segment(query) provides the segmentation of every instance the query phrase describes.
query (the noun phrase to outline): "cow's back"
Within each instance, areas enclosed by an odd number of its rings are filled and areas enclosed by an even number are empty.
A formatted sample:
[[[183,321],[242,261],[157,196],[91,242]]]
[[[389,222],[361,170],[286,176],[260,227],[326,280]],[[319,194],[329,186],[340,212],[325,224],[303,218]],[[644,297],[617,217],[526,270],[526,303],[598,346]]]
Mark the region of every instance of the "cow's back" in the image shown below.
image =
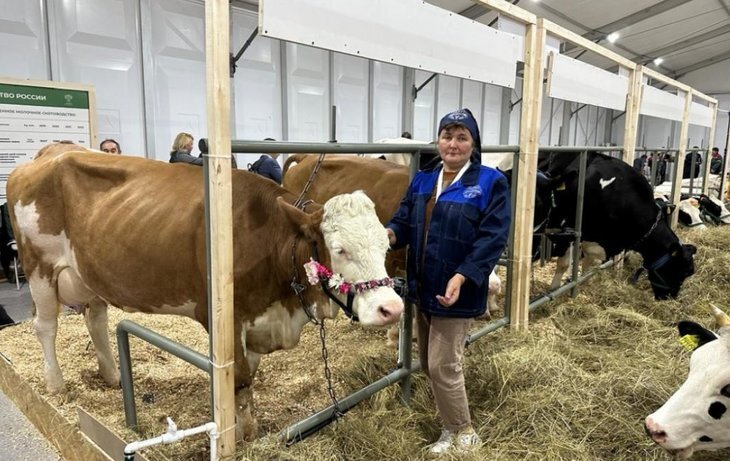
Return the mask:
[[[392,216],[404,195],[409,183],[409,171],[407,167],[383,160],[349,156],[326,156],[310,186],[306,198],[322,203],[336,195],[362,190],[372,199],[376,206],[376,211],[382,223],[386,223]],[[308,156],[294,167],[290,168],[284,178],[283,186],[290,191],[297,194],[303,190],[318,160],[318,156]]]
[[[68,151],[58,155],[46,155],[18,168],[8,182],[8,199],[14,213],[26,270],[30,273],[38,267],[45,278],[62,266],[72,267],[92,291],[112,304],[146,310],[188,305],[205,298],[206,268],[204,212],[203,169],[184,164],[170,164],[136,157],[110,156],[78,151]],[[233,170],[234,222],[234,252],[239,255],[254,235],[276,232],[271,222],[276,196],[286,192],[277,185],[247,172]],[[260,238],[256,253],[264,257],[269,239]]]

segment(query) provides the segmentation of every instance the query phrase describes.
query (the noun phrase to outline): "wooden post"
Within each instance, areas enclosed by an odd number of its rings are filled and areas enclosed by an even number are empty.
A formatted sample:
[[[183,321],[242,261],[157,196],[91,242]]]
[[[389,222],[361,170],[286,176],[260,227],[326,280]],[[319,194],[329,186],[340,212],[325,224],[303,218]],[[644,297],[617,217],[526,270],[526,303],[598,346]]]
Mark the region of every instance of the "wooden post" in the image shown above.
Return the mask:
[[[692,89],[682,89],[685,93],[685,102],[677,155],[675,158],[675,172],[672,193],[672,202],[678,207],[681,196],[681,191],[683,171],[685,153],[688,136],[689,116],[692,100]],[[671,228],[676,230],[677,226],[679,212],[670,214],[670,224]]]
[[[528,24],[524,42],[525,64],[524,69],[520,132],[520,149],[515,202],[515,211],[510,259],[512,263],[512,282],[509,287],[511,303],[510,321],[513,328],[527,329],[529,318],[530,272],[532,257],[532,240],[534,217],[534,208],[540,125],[543,92],[544,53],[546,38],[546,31],[542,19],[538,19],[536,24]]]
[[[711,162],[712,158],[711,154],[714,143],[714,141],[716,130],[718,103],[710,103],[709,106],[713,109],[712,120],[709,133],[707,148],[707,152],[705,160],[703,178],[705,178],[703,182],[702,193],[708,196],[709,184],[709,178]]]
[[[623,161],[631,165],[635,156],[636,140],[643,89],[642,81],[643,73],[643,66],[637,64],[634,69],[630,70],[629,77],[629,85],[626,106],[624,139],[623,143],[624,149],[622,156]]]
[[[233,293],[231,159],[229,51],[230,47],[229,0],[206,0],[205,7],[207,108],[209,147],[208,176],[210,225],[207,231],[210,244],[209,291],[210,314],[209,327],[211,338],[211,357],[213,365],[213,412],[220,436],[217,447],[220,460],[234,459],[236,441],[234,381]]]

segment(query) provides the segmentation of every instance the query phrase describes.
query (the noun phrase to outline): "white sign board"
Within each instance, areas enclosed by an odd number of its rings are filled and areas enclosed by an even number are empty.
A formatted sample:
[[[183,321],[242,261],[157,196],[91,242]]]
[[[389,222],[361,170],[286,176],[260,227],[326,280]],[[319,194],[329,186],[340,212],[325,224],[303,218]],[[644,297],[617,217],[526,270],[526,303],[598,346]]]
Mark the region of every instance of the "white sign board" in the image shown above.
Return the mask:
[[[711,127],[713,119],[713,111],[710,107],[693,101],[691,104],[690,114],[689,119],[689,123],[700,126]]]
[[[94,129],[91,117],[93,110],[93,88],[79,85],[64,88],[63,84],[55,82],[29,82],[17,80],[0,79],[0,201],[6,201],[6,184],[8,177],[15,167],[32,159],[40,148],[50,143],[66,140],[85,147],[92,147]]]
[[[516,37],[419,0],[350,0],[346,1],[318,0],[259,0],[259,34],[270,37],[407,67],[512,88],[515,84],[517,61],[521,58]]]
[[[519,61],[524,62],[524,38],[526,34],[527,28],[525,23],[516,20],[504,15],[498,14],[497,29],[501,31],[515,35],[518,41],[518,47]],[[546,34],[546,43],[545,45],[543,58],[547,63],[547,57],[550,52],[559,53],[561,43],[561,39],[550,34]]]
[[[666,119],[673,120],[682,122],[683,118],[685,99],[684,95],[679,96],[648,85],[643,86],[640,114]]]
[[[550,53],[548,63],[547,85],[546,94],[550,97],[622,111],[625,110],[629,83],[628,78],[599,68],[559,54]]]

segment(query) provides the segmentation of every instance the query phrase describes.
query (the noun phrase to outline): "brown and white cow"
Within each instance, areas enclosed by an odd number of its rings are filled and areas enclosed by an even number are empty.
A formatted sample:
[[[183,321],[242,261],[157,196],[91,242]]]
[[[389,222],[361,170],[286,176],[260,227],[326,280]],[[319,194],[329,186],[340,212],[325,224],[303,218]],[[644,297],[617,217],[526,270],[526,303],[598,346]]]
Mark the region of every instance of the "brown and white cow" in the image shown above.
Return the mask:
[[[59,392],[65,387],[54,348],[60,304],[74,305],[87,304],[86,322],[96,350],[101,375],[110,386],[119,384],[119,373],[108,342],[106,304],[152,313],[178,314],[194,318],[207,328],[208,319],[203,180],[203,170],[183,164],[169,164],[135,157],[98,155],[67,143],[45,146],[34,160],[17,168],[8,179],[7,193],[20,254],[37,312],[33,323],[45,357],[45,379],[49,392]],[[323,206],[310,204],[306,213],[289,204],[297,198],[273,182],[247,172],[232,171],[235,347],[235,357],[239,436],[252,440],[257,434],[251,386],[261,355],[295,346],[310,313],[320,319],[336,315],[319,286],[309,286],[303,265],[313,256],[313,247],[319,248],[320,262],[349,282],[377,280],[386,283],[385,254],[388,247],[386,232],[376,217],[373,202],[360,192],[334,197]],[[400,297],[387,285],[356,293],[352,309],[364,326],[385,326],[398,322],[404,306]],[[301,301],[290,286],[293,273],[306,286]]]
[[[322,163],[308,190],[306,198],[321,202],[339,194],[362,189],[375,203],[376,213],[383,224],[387,223],[393,216],[408,187],[410,180],[408,167],[385,160],[350,156],[331,156],[327,155]],[[297,154],[288,157],[284,170],[283,187],[297,194],[304,188],[319,159],[319,155]],[[387,253],[386,266],[390,276],[403,276],[405,272],[405,250],[398,250]],[[501,292],[501,283],[499,277],[493,271],[489,278],[488,312],[498,308],[496,298]],[[397,337],[397,331],[391,330],[389,337],[391,344]]]

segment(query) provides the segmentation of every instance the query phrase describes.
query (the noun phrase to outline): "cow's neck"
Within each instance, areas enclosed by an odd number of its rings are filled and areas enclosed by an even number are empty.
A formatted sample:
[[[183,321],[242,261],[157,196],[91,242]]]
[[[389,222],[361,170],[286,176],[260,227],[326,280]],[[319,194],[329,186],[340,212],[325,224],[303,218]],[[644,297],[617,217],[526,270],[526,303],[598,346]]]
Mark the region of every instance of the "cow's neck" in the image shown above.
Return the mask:
[[[679,240],[665,222],[660,222],[650,235],[649,235],[634,249],[641,254],[644,260],[644,265],[650,265],[666,255],[670,254],[673,248],[678,244]]]

